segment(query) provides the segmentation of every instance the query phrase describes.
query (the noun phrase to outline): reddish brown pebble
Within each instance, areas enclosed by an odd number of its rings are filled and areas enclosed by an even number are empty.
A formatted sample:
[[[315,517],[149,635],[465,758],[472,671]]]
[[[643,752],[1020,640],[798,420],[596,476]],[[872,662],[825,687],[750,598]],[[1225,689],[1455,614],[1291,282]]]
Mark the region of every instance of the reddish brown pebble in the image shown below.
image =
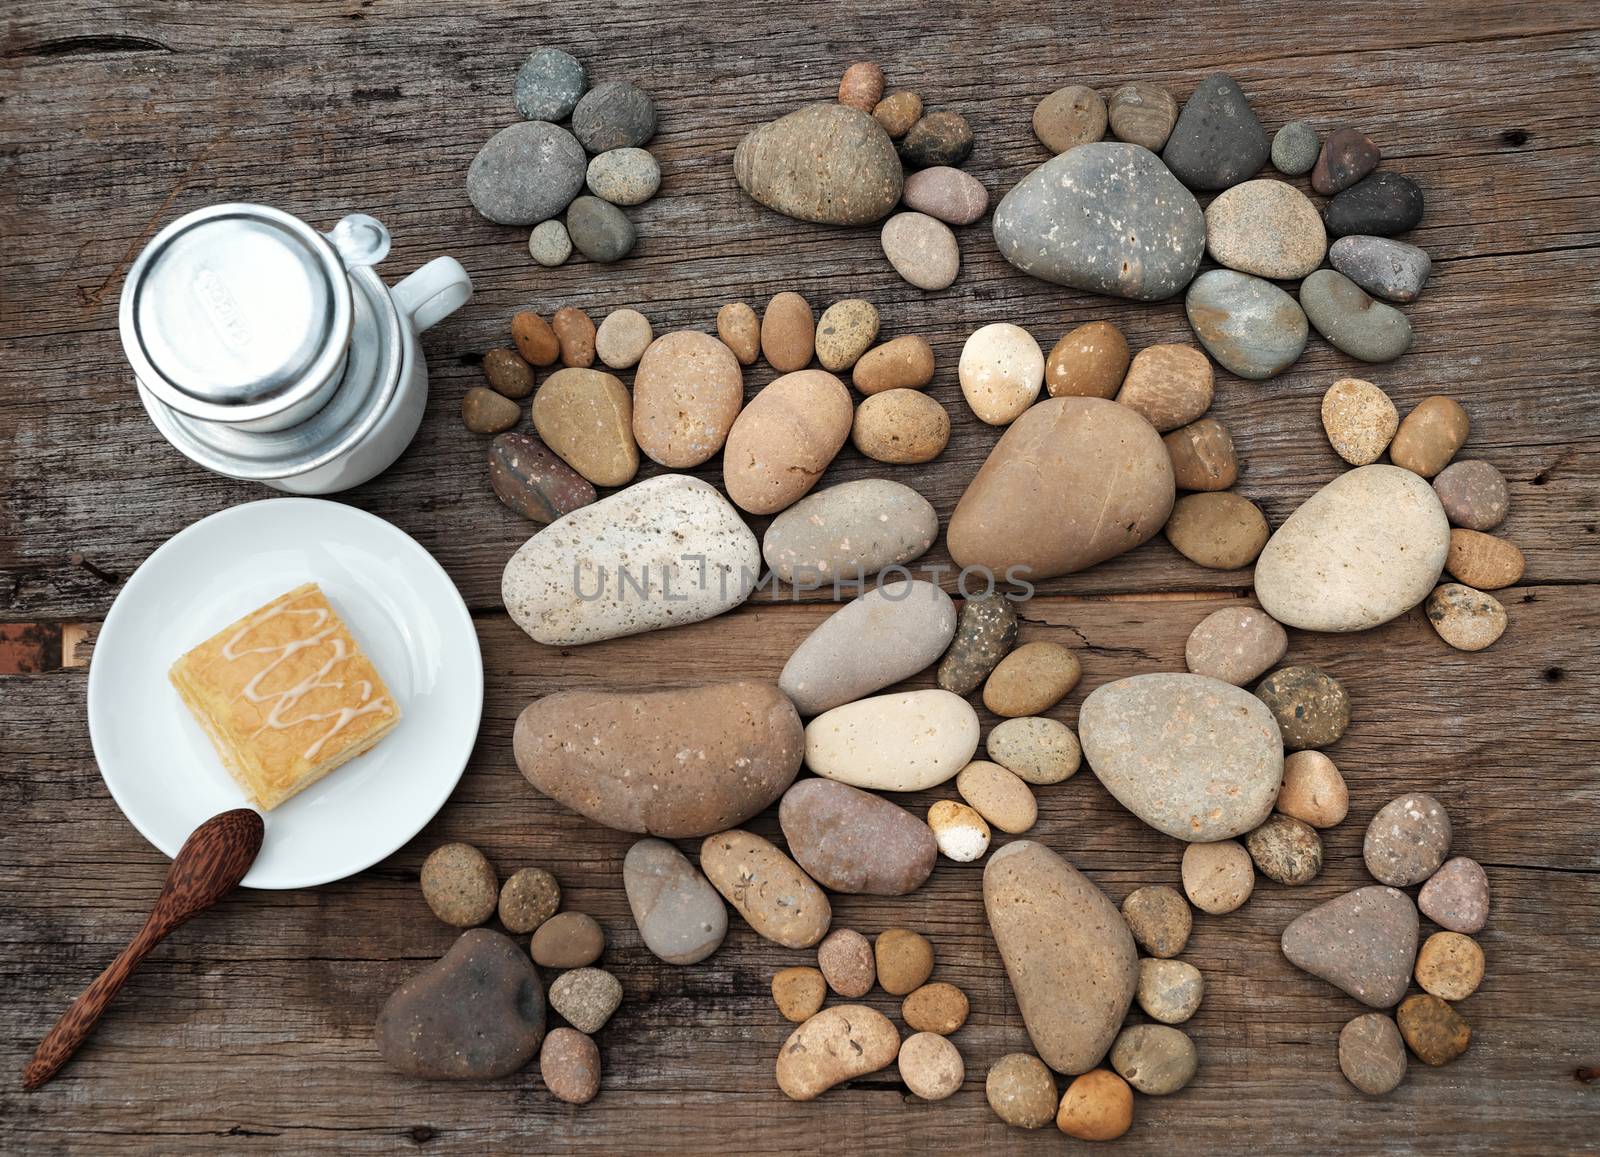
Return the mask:
[[[551,321],[551,327],[559,343],[561,361],[564,366],[586,368],[592,366],[595,360],[596,326],[584,311],[576,307],[568,306],[557,311]]]
[[[932,380],[935,366],[933,349],[926,339],[917,335],[903,335],[866,351],[854,364],[851,381],[861,393],[869,396],[893,389],[920,389]]]
[[[551,326],[538,313],[524,310],[514,315],[511,325],[512,338],[520,355],[533,366],[549,366],[557,360],[560,354],[560,344]]]
[[[1223,491],[1234,485],[1238,477],[1238,460],[1230,432],[1221,422],[1210,418],[1204,418],[1162,436],[1171,461],[1176,488],[1180,490],[1203,491]]]
[[[850,929],[835,929],[824,938],[817,948],[818,965],[829,987],[840,996],[850,999],[863,998],[872,988],[876,977],[873,950],[869,941],[858,932]]]
[[[598,1094],[600,1084],[601,1067],[598,1047],[590,1037],[569,1027],[559,1027],[552,1030],[545,1039],[540,1055],[541,1078],[555,1099],[572,1104],[586,1104]]]
[[[533,392],[534,385],[534,375],[529,363],[514,349],[501,348],[488,351],[483,357],[483,368],[489,387],[509,399],[523,399]]]
[[[1070,1136],[1089,1141],[1110,1141],[1122,1136],[1131,1127],[1133,1115],[1133,1096],[1128,1083],[1116,1073],[1103,1069],[1096,1069],[1078,1076],[1068,1088],[1061,1101],[1056,1120],[1059,1129]]]
[[[1525,570],[1525,559],[1521,550],[1509,541],[1476,531],[1458,528],[1451,531],[1446,570],[1462,583],[1479,590],[1495,590],[1515,584],[1522,578]]]
[[[1447,1002],[1432,994],[1420,994],[1409,997],[1400,1004],[1396,1017],[1402,1036],[1415,1056],[1431,1066],[1441,1066],[1449,1063],[1464,1053],[1469,1046],[1472,1033],[1470,1025]]]
[[[842,76],[838,92],[838,102],[869,114],[873,113],[883,95],[885,77],[882,68],[874,62],[855,62],[847,68]]]
[[[1097,321],[1080,325],[1063,336],[1050,351],[1046,364],[1045,385],[1050,396],[1075,396],[1115,398],[1130,365],[1131,355],[1127,341],[1119,329],[1110,321]]]
[[[461,411],[463,423],[470,432],[482,434],[492,434],[507,430],[516,425],[521,416],[520,407],[513,401],[486,387],[472,387],[462,396]]]
[[[1369,137],[1355,129],[1346,127],[1333,131],[1325,140],[1310,177],[1311,188],[1325,196],[1330,196],[1355,184],[1375,169],[1381,158],[1380,150]]]
[[[760,323],[754,311],[747,303],[734,302],[723,305],[717,314],[716,323],[718,337],[732,350],[739,362],[746,366],[754,364],[760,352]]]
[[[769,302],[761,321],[760,340],[762,353],[772,368],[785,373],[803,369],[811,360],[814,349],[815,319],[809,303],[798,293],[786,291],[776,294]]]
[[[1441,472],[1465,442],[1469,434],[1470,422],[1465,410],[1452,399],[1438,395],[1425,398],[1401,422],[1388,449],[1393,464],[1430,479]]]
[[[498,434],[492,441],[489,454],[489,471],[491,487],[503,504],[523,517],[540,524],[547,524],[596,500],[595,487],[534,437],[516,432]]]

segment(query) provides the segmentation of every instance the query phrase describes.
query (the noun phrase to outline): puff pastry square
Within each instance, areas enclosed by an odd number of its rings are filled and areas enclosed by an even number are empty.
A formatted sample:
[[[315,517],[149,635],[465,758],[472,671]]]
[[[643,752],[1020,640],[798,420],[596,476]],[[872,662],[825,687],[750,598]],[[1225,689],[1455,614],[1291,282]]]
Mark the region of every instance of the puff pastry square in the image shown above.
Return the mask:
[[[256,806],[269,811],[375,745],[401,719],[398,703],[318,586],[308,582],[239,619],[177,660],[168,675],[181,698],[211,739],[225,767]]]

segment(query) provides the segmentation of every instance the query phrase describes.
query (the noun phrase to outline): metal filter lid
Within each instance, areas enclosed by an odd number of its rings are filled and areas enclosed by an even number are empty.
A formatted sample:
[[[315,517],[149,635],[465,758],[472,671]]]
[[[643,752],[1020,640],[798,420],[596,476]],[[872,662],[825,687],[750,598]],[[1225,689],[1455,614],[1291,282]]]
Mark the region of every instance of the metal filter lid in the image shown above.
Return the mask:
[[[352,327],[351,291],[343,261],[328,240],[295,217],[263,205],[233,203],[209,207],[184,216],[158,233],[131,268],[121,294],[119,323],[124,349],[141,382],[164,402],[185,414],[216,421],[241,422],[275,415],[316,392],[342,371]]]

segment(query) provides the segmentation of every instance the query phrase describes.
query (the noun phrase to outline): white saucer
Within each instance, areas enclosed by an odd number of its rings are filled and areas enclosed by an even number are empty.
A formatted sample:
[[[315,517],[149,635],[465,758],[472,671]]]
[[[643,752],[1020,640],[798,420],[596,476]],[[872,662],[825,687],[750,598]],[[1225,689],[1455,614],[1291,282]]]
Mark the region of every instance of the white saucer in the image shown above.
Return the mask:
[[[251,610],[304,582],[317,581],[400,703],[402,720],[375,748],[266,814],[263,850],[242,883],[268,889],[309,887],[343,878],[369,867],[404,845],[437,813],[452,792],[474,747],[484,695],[481,654],[472,620],[455,586],[435,560],[408,535],[373,515],[339,503],[301,498],[275,498],[229,508],[189,526],[155,551],[133,574],[111,607],[94,646],[88,681],[88,718],[94,751],[109,791],[135,828],[170,858],[199,823],[220,812],[249,804],[168,680],[167,670],[179,656]]]

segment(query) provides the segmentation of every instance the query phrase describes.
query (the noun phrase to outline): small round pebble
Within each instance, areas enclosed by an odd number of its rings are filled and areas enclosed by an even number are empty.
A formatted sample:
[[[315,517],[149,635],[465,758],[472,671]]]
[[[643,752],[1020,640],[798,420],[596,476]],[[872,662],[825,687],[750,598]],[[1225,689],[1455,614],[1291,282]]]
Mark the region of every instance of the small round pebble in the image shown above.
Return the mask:
[[[626,308],[612,311],[602,322],[595,333],[596,353],[600,361],[613,369],[623,369],[635,366],[653,340],[653,329],[648,319],[637,310]]]
[[[817,359],[824,369],[837,373],[852,368],[875,340],[880,322],[878,311],[871,303],[860,299],[847,299],[829,305],[823,312],[815,328],[815,350]]]
[[[1433,487],[1452,525],[1478,531],[1487,531],[1497,526],[1505,519],[1509,504],[1509,492],[1505,476],[1490,463],[1480,460],[1468,459],[1454,462],[1434,477]]]
[[[500,348],[488,351],[483,357],[483,367],[486,379],[491,389],[508,399],[524,399],[533,392],[534,376],[531,366],[513,349]]]
[[[1489,883],[1485,871],[1475,860],[1460,855],[1447,861],[1424,883],[1417,900],[1421,913],[1446,930],[1468,934],[1479,932],[1486,923],[1489,905]]]
[[[1320,873],[1323,860],[1323,850],[1320,837],[1310,825],[1287,815],[1279,814],[1272,816],[1246,836],[1246,846],[1257,869],[1269,878],[1286,885],[1295,886],[1307,883]]]
[[[1070,727],[1060,721],[1042,717],[1021,717],[1004,720],[991,731],[986,741],[986,752],[990,759],[1011,771],[1025,782],[1035,785],[1048,785],[1062,782],[1076,773],[1081,765],[1081,747]]]
[[[536,225],[530,233],[528,246],[531,257],[540,265],[546,267],[557,267],[566,262],[572,253],[572,243],[565,224],[559,220],[551,219]]]
[[[898,1073],[912,1094],[924,1100],[937,1101],[947,1098],[959,1090],[964,1079],[964,1065],[959,1052],[953,1044],[943,1036],[933,1032],[919,1032],[907,1038],[901,1045],[898,1057]]]
[[[544,367],[551,365],[559,358],[561,350],[560,343],[551,324],[534,311],[524,309],[513,316],[511,324],[512,337],[520,355],[533,366]]]
[[[487,387],[478,386],[469,388],[462,397],[461,414],[463,423],[470,432],[482,434],[493,434],[508,430],[517,424],[521,417],[521,410],[517,403]]]
[[[982,760],[973,760],[956,776],[957,793],[992,826],[1010,834],[1022,833],[1032,827],[1037,817],[1037,803],[1027,784],[1018,776],[1000,764]]]
[[[566,969],[581,968],[599,959],[604,947],[604,932],[592,917],[580,912],[564,912],[553,916],[542,922],[534,933],[531,944],[531,954],[535,962],[545,967]]]
[[[743,302],[732,302],[721,307],[716,318],[717,335],[730,349],[741,364],[746,366],[753,365],[760,353],[760,322],[753,308]]]
[[[1108,321],[1095,321],[1078,326],[1063,336],[1050,351],[1045,368],[1045,385],[1050,396],[1072,396],[1114,398],[1120,389],[1130,364],[1131,354],[1126,338],[1114,324]]]
[[[1342,736],[1350,723],[1350,704],[1348,694],[1333,677],[1315,667],[1296,665],[1278,669],[1265,677],[1254,692],[1271,710],[1280,728],[1285,749],[1290,751],[1330,746]]]
[[[1122,913],[1138,945],[1151,956],[1161,958],[1175,957],[1183,951],[1192,929],[1192,914],[1189,905],[1177,890],[1164,884],[1137,888],[1123,902]]]
[[[1140,960],[1136,999],[1140,1007],[1147,1015],[1164,1024],[1175,1025],[1189,1020],[1199,1008],[1204,992],[1203,975],[1193,965],[1180,960],[1145,957]]]
[[[1249,566],[1261,552],[1270,536],[1270,528],[1263,512],[1253,502],[1231,491],[1188,493],[1177,500],[1164,528],[1164,534],[1170,544],[1189,561],[1210,569],[1233,570]]]
[[[1185,647],[1185,660],[1189,672],[1243,687],[1269,669],[1286,654],[1288,641],[1285,629],[1263,611],[1254,607],[1233,607],[1217,610],[1200,622],[1190,634]]]
[[[938,111],[923,115],[897,144],[897,150],[903,163],[911,169],[938,166],[959,166],[970,155],[974,141],[970,125],[961,114],[953,111]]]
[[[966,1021],[970,1008],[968,999],[961,989],[949,983],[940,982],[921,986],[906,997],[902,1003],[902,1018],[908,1027],[915,1031],[948,1035],[958,1030]]]
[[[867,397],[857,408],[851,432],[852,444],[867,458],[891,464],[918,464],[930,461],[941,453],[948,443],[951,427],[948,413],[938,400],[914,389],[895,388]]]
[[[1001,1058],[988,1071],[985,1086],[986,1098],[991,1109],[1005,1124],[1019,1128],[1038,1129],[1050,1124],[1057,1112],[1057,1097],[1054,1076],[1047,1066],[1035,1056],[1025,1053],[1011,1053]]]
[[[1320,751],[1305,750],[1291,753],[1285,758],[1282,784],[1275,807],[1278,812],[1320,829],[1332,827],[1342,822],[1348,813],[1349,797],[1347,786],[1335,763]]]
[[[850,999],[858,999],[870,992],[876,979],[874,957],[871,943],[860,933],[850,929],[835,929],[822,940],[817,949],[818,966],[829,987],[838,995]]]
[[[980,859],[988,849],[991,838],[989,826],[976,810],[965,804],[946,799],[937,801],[929,809],[927,821],[934,834],[940,853],[957,863],[968,863]]]
[[[1409,997],[1400,1004],[1396,1017],[1401,1034],[1413,1054],[1430,1066],[1443,1066],[1461,1055],[1469,1048],[1472,1032],[1470,1026],[1447,1002],[1432,994],[1418,994]]]
[[[1463,583],[1479,590],[1497,590],[1518,582],[1525,572],[1526,560],[1521,550],[1509,541],[1476,531],[1455,527],[1450,533],[1450,543],[1446,564],[1448,573]]]
[[[1062,645],[1046,641],[1035,641],[1014,649],[996,667],[984,684],[983,703],[993,713],[1007,717],[1036,716],[1055,705],[1077,685],[1082,673],[1081,664],[1074,653]]]
[[[1134,1107],[1132,1093],[1128,1083],[1116,1073],[1103,1069],[1096,1069],[1076,1077],[1063,1095],[1056,1117],[1057,1127],[1069,1136],[1088,1141],[1110,1141],[1122,1136],[1131,1127]]]
[[[1425,602],[1425,613],[1439,636],[1452,647],[1462,651],[1475,652],[1491,646],[1503,633],[1507,625],[1507,616],[1504,606],[1491,595],[1459,583],[1447,583],[1436,587]]]
[[[827,992],[827,982],[821,971],[814,967],[796,966],[782,969],[775,973],[771,982],[771,993],[781,1015],[791,1022],[799,1023],[805,1021],[822,1008]]]
[[[918,93],[907,91],[899,91],[886,96],[872,109],[872,114],[892,139],[897,140],[903,137],[923,115],[923,101]]]
[[[1179,110],[1174,96],[1161,85],[1143,81],[1135,81],[1120,86],[1111,93],[1107,101],[1109,127],[1116,138],[1158,152],[1163,148],[1176,122]]]
[[[1007,323],[995,323],[981,327],[970,335],[964,343],[958,366],[958,375],[964,397],[975,415],[989,425],[1006,425],[1021,415],[1037,398],[1045,373],[1045,357],[1034,338],[1022,327]]]
[[[1169,1026],[1144,1024],[1125,1028],[1116,1039],[1110,1054],[1112,1066],[1133,1088],[1148,1095],[1166,1095],[1180,1091],[1193,1077],[1199,1065],[1194,1042],[1181,1030]]]
[[[514,91],[514,98],[517,109],[526,119],[559,123],[570,115],[588,86],[585,66],[568,52],[546,46],[531,53],[517,74]]]
[[[610,973],[598,968],[580,967],[561,974],[549,987],[550,1006],[580,1032],[592,1035],[601,1029],[620,1005],[623,993],[621,983]]]
[[[791,291],[783,291],[774,295],[768,302],[760,324],[760,346],[762,354],[773,368],[782,374],[804,369],[810,362],[814,352],[815,322],[811,306],[803,296]]]
[[[1405,1043],[1393,1019],[1384,1013],[1367,1013],[1348,1022],[1340,1032],[1338,1043],[1338,1059],[1341,1070],[1348,1081],[1360,1091],[1372,1095],[1384,1095],[1398,1086],[1404,1078],[1407,1065]]]
[[[658,191],[661,180],[660,168],[652,154],[644,149],[630,147],[611,150],[594,156],[588,164],[586,179],[589,189],[597,196],[617,206],[636,206],[649,200]]]
[[[501,922],[511,933],[524,934],[532,932],[558,912],[561,896],[559,884],[552,874],[541,868],[524,868],[513,874],[501,889],[498,904],[498,914]]]
[[[1219,915],[1234,911],[1248,900],[1253,890],[1255,876],[1252,859],[1242,844],[1232,840],[1189,844],[1183,853],[1181,873],[1186,897],[1199,909],[1210,914]]]
[[[1314,129],[1304,121],[1295,121],[1286,124],[1274,135],[1271,147],[1271,160],[1275,169],[1288,176],[1299,176],[1311,172],[1321,151],[1321,144]]]
[[[1078,145],[1100,141],[1106,130],[1108,119],[1106,103],[1097,91],[1084,85],[1068,85],[1049,94],[1035,108],[1032,120],[1035,135],[1053,154],[1060,154]]]
[[[1484,977],[1485,961],[1481,947],[1469,936],[1451,931],[1441,931],[1430,936],[1418,953],[1415,968],[1415,977],[1420,987],[1435,996],[1453,1002],[1466,999],[1476,992]]]
[[[875,941],[874,951],[878,983],[890,995],[904,997],[927,982],[934,965],[934,953],[931,943],[918,933],[905,928],[891,928],[879,934]]]
[[[483,924],[494,914],[499,893],[498,880],[493,867],[481,851],[466,843],[450,843],[435,849],[425,860],[421,870],[421,887],[428,906],[441,921],[456,927],[467,928]]]
[[[608,81],[594,87],[580,99],[572,113],[572,132],[590,154],[597,154],[620,148],[642,146],[653,136],[656,126],[656,112],[651,97],[636,85],[626,81]]]
[[[960,267],[960,253],[956,237],[947,224],[928,214],[913,211],[896,213],[883,226],[880,239],[883,251],[890,264],[903,279],[914,287],[928,291],[942,290],[954,282]]]
[[[1234,485],[1238,477],[1238,457],[1230,432],[1224,424],[1212,418],[1204,418],[1165,434],[1162,439],[1172,465],[1176,488],[1180,490],[1205,491],[1225,490]]]
[[[1369,873],[1381,883],[1400,888],[1421,883],[1439,868],[1448,852],[1452,836],[1452,828],[1447,812],[1433,796],[1422,793],[1414,793],[1396,798],[1379,810],[1370,822],[1364,838],[1363,857]]]
[[[598,1047],[590,1037],[572,1028],[561,1026],[551,1030],[545,1038],[540,1053],[540,1072],[546,1087],[557,1100],[572,1104],[586,1104],[598,1094],[601,1076],[601,1065]]]
[[[1374,463],[1389,446],[1399,425],[1398,411],[1390,398],[1375,384],[1361,379],[1345,378],[1335,381],[1325,394],[1321,406],[1322,424],[1335,452],[1349,464],[1359,466]]]
[[[871,114],[882,99],[885,83],[885,75],[880,65],[870,61],[854,62],[847,67],[841,78],[838,93],[838,102],[866,113]]]
[[[618,262],[630,253],[636,241],[636,230],[626,214],[609,202],[591,195],[579,195],[568,208],[565,221],[569,237],[574,248],[589,260],[603,264]]]

